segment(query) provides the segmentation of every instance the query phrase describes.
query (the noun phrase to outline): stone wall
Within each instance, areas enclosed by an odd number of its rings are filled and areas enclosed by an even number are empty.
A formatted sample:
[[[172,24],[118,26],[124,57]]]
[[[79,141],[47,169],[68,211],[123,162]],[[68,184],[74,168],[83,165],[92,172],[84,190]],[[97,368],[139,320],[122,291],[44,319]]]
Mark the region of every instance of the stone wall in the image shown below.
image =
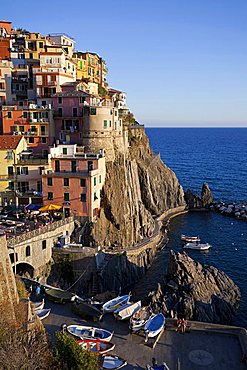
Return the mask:
[[[14,275],[12,269],[9,257],[7,248],[7,244],[5,234],[0,237],[0,314],[5,316],[7,321],[8,319],[15,320],[15,315],[14,306],[19,302]],[[8,315],[5,314],[8,313]]]
[[[70,236],[74,229],[74,220],[72,216],[63,220],[55,222],[40,229],[35,230],[13,238],[8,240],[7,242],[9,250],[9,254],[14,253],[14,249],[17,256],[17,266],[22,263],[26,263],[34,268],[34,276],[41,274],[47,263],[51,260],[52,256],[52,249],[59,236],[66,235]],[[30,245],[30,256],[26,256],[26,248]]]

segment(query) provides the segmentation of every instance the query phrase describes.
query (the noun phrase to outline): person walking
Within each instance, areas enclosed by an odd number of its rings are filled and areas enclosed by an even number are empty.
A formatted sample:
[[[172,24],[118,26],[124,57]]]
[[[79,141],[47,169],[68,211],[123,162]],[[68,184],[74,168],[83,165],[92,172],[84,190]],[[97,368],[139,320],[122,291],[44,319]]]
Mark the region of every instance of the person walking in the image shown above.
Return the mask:
[[[187,320],[184,318],[182,318],[181,323],[181,330],[183,334],[185,334],[187,325]]]

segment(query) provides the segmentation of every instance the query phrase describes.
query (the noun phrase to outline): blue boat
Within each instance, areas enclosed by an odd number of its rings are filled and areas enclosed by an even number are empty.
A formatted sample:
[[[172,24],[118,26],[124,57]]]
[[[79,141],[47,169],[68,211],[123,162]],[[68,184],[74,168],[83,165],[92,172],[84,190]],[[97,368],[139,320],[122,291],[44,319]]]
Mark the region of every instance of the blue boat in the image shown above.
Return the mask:
[[[160,333],[163,328],[165,324],[165,318],[162,312],[151,317],[145,325],[144,328],[145,333],[146,337],[145,342],[147,342],[149,337],[150,338],[155,337]]]
[[[110,312],[114,312],[117,309],[125,305],[129,302],[130,297],[130,293],[129,295],[120,296],[113,299],[105,303],[102,308],[104,313]]]

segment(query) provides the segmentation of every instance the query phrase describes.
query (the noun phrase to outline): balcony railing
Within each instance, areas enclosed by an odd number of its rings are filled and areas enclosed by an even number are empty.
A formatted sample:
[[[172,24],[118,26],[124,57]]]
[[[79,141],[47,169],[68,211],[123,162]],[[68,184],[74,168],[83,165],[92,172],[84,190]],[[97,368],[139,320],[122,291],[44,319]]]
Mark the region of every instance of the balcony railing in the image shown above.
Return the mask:
[[[48,159],[46,158],[29,158],[27,159],[21,159],[17,160],[17,164],[20,165],[37,164],[48,164]]]

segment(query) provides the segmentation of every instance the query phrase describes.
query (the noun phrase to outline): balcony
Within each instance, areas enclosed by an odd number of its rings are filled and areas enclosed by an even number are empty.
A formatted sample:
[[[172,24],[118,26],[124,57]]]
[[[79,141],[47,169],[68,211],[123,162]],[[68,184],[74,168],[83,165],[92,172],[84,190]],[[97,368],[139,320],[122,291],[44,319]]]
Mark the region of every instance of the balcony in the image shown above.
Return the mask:
[[[48,166],[48,159],[46,158],[37,158],[33,157],[31,158],[25,159],[21,159],[17,160],[17,164],[20,165],[36,164],[41,165],[41,164],[45,165],[47,164]]]
[[[10,175],[8,174],[4,175],[0,175],[0,181],[8,181],[13,180],[15,175],[13,174]]]

